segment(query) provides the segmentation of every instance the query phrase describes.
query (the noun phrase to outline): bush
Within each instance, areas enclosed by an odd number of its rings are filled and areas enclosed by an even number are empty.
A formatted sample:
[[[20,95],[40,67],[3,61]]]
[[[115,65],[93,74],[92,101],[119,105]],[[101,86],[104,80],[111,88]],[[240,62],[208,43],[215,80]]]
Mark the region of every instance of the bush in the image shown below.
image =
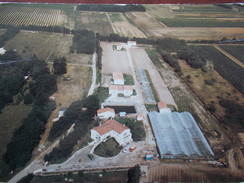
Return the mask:
[[[204,82],[208,85],[213,86],[215,82],[214,80],[204,80]]]
[[[24,96],[24,104],[32,104],[33,102],[33,97],[29,92],[28,94]]]

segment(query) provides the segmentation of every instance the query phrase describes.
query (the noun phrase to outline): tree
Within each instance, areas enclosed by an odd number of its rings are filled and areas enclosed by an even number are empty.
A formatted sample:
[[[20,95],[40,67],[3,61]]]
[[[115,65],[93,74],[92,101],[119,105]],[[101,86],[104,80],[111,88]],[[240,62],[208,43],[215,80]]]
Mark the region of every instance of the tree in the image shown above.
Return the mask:
[[[56,58],[53,63],[54,73],[58,75],[61,75],[66,73],[67,71],[67,63],[66,63],[67,61],[65,57],[60,57],[62,58]]]
[[[136,167],[131,168],[128,172],[128,178],[129,178],[127,182],[128,183],[139,183],[141,174],[140,166],[138,165],[134,166]]]

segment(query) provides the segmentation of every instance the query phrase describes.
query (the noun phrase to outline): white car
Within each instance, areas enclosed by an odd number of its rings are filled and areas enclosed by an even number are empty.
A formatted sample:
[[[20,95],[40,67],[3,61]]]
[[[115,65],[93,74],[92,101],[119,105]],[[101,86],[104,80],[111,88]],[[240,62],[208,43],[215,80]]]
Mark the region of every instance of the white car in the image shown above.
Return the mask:
[[[128,152],[129,148],[127,148],[129,147],[125,148],[121,151],[125,153]]]

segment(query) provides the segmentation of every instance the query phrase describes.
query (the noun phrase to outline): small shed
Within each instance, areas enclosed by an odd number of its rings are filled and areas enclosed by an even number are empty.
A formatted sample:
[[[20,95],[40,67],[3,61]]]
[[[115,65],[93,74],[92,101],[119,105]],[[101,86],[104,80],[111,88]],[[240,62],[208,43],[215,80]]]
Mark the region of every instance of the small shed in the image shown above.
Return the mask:
[[[136,41],[127,41],[127,45],[131,47],[134,46],[138,45],[137,44]]]

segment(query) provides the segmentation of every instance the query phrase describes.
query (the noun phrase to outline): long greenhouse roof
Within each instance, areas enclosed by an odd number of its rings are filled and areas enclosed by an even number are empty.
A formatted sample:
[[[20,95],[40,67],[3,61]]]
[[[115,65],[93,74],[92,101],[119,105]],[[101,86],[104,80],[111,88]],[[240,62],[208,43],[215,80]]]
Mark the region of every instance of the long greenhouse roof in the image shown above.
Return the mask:
[[[205,138],[193,117],[189,112],[171,112],[159,113],[154,111],[149,113],[149,116],[157,142],[158,147],[160,152],[161,158],[165,155],[170,154],[174,156],[181,155],[181,154],[189,156],[189,155],[208,156],[213,156],[214,154]]]

